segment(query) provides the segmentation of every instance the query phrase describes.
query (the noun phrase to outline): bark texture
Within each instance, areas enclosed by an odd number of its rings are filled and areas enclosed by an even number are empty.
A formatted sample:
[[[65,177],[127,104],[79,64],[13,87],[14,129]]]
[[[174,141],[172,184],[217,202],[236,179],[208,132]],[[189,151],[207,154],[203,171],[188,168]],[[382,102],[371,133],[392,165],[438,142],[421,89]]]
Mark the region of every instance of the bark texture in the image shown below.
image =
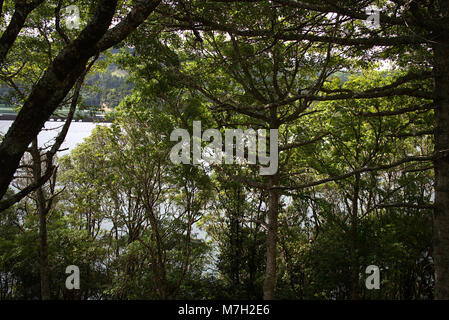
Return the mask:
[[[29,14],[43,2],[43,0],[35,0],[28,3],[25,1],[16,1],[15,6],[15,10],[12,16],[11,20],[6,29],[3,33],[0,39],[0,63],[4,61],[8,52],[14,43],[21,29],[22,29]],[[3,4],[3,0],[0,3],[0,17],[1,19]]]
[[[271,188],[279,183],[279,172],[270,177],[268,220],[266,251],[266,270],[264,288],[264,300],[271,300],[275,299],[276,276],[277,240],[278,224],[279,202],[279,193],[277,189]]]
[[[436,158],[434,162],[435,184],[435,204],[433,226],[433,254],[435,270],[435,299],[449,299],[449,158],[448,154],[449,146],[449,36],[444,34],[434,46],[435,68],[435,118],[436,125],[435,136],[435,146]]]
[[[40,80],[35,86],[6,135],[0,146],[0,166],[4,170],[0,178],[0,198],[4,196],[22,157],[27,147],[38,134],[45,122],[57,108],[83,72],[90,57],[94,56],[98,51],[96,45],[108,29],[115,11],[117,1],[100,0],[94,18],[73,42],[67,45],[55,58]]]
[[[51,203],[47,204],[47,200],[45,196],[43,188],[39,187],[36,191],[36,205],[39,218],[39,258],[40,274],[41,296],[41,300],[50,300],[49,268],[48,261],[47,220],[47,215],[50,209]],[[37,140],[35,137],[31,149],[31,153],[33,161],[33,177],[35,181],[39,180],[42,175],[42,161],[40,152],[38,148]]]

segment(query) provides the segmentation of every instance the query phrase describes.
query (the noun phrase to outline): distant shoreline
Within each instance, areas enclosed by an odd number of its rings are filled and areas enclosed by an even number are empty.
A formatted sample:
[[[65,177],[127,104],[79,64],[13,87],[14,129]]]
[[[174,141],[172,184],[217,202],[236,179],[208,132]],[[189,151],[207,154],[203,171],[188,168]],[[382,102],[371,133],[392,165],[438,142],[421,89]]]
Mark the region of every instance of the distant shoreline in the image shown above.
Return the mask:
[[[111,123],[112,121],[108,119],[107,119],[103,116],[100,116],[96,117],[92,117],[80,118],[72,120],[74,122],[94,122],[107,123]],[[14,121],[18,115],[14,114],[10,114],[0,113],[0,121]],[[60,117],[51,117],[48,121],[60,122],[64,122],[66,118]]]

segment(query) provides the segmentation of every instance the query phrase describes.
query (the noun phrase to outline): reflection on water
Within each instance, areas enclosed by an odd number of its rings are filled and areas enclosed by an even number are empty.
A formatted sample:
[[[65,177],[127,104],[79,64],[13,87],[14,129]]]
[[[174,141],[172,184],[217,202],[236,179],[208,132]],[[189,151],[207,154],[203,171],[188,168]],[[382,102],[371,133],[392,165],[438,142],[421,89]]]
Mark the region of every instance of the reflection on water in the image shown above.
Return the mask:
[[[77,122],[72,122],[65,140],[60,149],[64,149],[68,148],[68,150],[61,151],[58,155],[65,154],[70,151],[79,143],[83,142],[84,139],[90,135],[94,127],[98,125],[108,125],[105,123]],[[40,133],[38,137],[38,141],[40,146],[51,144],[53,140],[62,127],[65,122],[58,122],[50,121],[45,123],[45,126]],[[0,133],[4,135],[13,122],[8,120],[0,120]]]

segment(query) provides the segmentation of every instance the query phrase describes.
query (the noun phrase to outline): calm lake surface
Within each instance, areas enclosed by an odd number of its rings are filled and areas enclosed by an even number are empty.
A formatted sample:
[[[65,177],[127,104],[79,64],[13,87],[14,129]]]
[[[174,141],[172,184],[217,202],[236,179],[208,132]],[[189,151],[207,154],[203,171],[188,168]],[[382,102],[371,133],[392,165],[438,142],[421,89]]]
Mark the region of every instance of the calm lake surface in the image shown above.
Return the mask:
[[[85,138],[89,136],[94,128],[98,125],[108,125],[104,123],[80,122],[72,122],[65,140],[60,149],[69,149],[59,152],[58,155],[60,156],[69,152],[74,148],[75,148],[77,144],[82,143]],[[64,122],[49,121],[45,123],[45,128],[40,133],[38,137],[38,141],[40,146],[47,144],[52,144],[52,141],[63,126]],[[4,135],[13,122],[8,120],[0,120],[0,133]]]

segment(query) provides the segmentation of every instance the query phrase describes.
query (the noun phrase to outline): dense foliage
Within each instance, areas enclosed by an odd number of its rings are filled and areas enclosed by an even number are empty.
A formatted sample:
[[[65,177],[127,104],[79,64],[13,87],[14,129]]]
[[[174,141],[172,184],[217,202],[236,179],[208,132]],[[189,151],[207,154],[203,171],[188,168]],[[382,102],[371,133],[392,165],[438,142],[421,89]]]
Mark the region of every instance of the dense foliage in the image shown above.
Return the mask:
[[[23,155],[7,191],[0,216],[0,300],[15,299],[431,299],[444,296],[445,255],[435,232],[436,222],[436,206],[435,184],[444,180],[440,169],[446,150],[438,135],[443,131],[435,103],[445,100],[432,95],[443,87],[432,80],[435,64],[432,45],[413,34],[434,35],[414,20],[422,14],[438,17],[404,1],[376,1],[387,12],[386,25],[376,31],[365,26],[359,15],[370,1],[354,1],[354,7],[333,6],[334,1],[191,1],[164,1],[126,40],[120,41],[110,50],[101,44],[108,36],[98,39],[98,51],[86,57],[82,70],[55,108],[69,110],[66,130],[76,109],[110,109],[110,123],[97,126],[89,137],[64,156],[55,157],[65,134],[52,145],[42,145],[36,136]],[[57,25],[61,8],[72,2],[80,6],[83,20],[96,15],[96,1],[49,1],[31,11],[29,22],[4,59],[0,76],[0,103],[22,110],[48,73],[59,53],[73,45],[76,31]],[[173,163],[170,154],[177,142],[170,137],[174,129],[183,128],[193,137],[193,121],[201,121],[203,131],[212,127],[224,135],[227,129],[269,129],[278,131],[278,168],[274,175],[259,175],[260,164]],[[68,290],[65,285],[67,265],[79,266],[82,284],[79,290]],[[370,264],[380,269],[380,289],[369,290],[365,284]],[[130,8],[127,1],[119,1],[115,21],[125,20]],[[13,1],[0,2],[5,17],[15,12]],[[19,200],[7,202],[29,186],[34,187]],[[193,138],[188,147],[190,160],[195,153]],[[395,19],[396,15],[404,17],[411,26]],[[442,277],[435,279],[436,268]]]

